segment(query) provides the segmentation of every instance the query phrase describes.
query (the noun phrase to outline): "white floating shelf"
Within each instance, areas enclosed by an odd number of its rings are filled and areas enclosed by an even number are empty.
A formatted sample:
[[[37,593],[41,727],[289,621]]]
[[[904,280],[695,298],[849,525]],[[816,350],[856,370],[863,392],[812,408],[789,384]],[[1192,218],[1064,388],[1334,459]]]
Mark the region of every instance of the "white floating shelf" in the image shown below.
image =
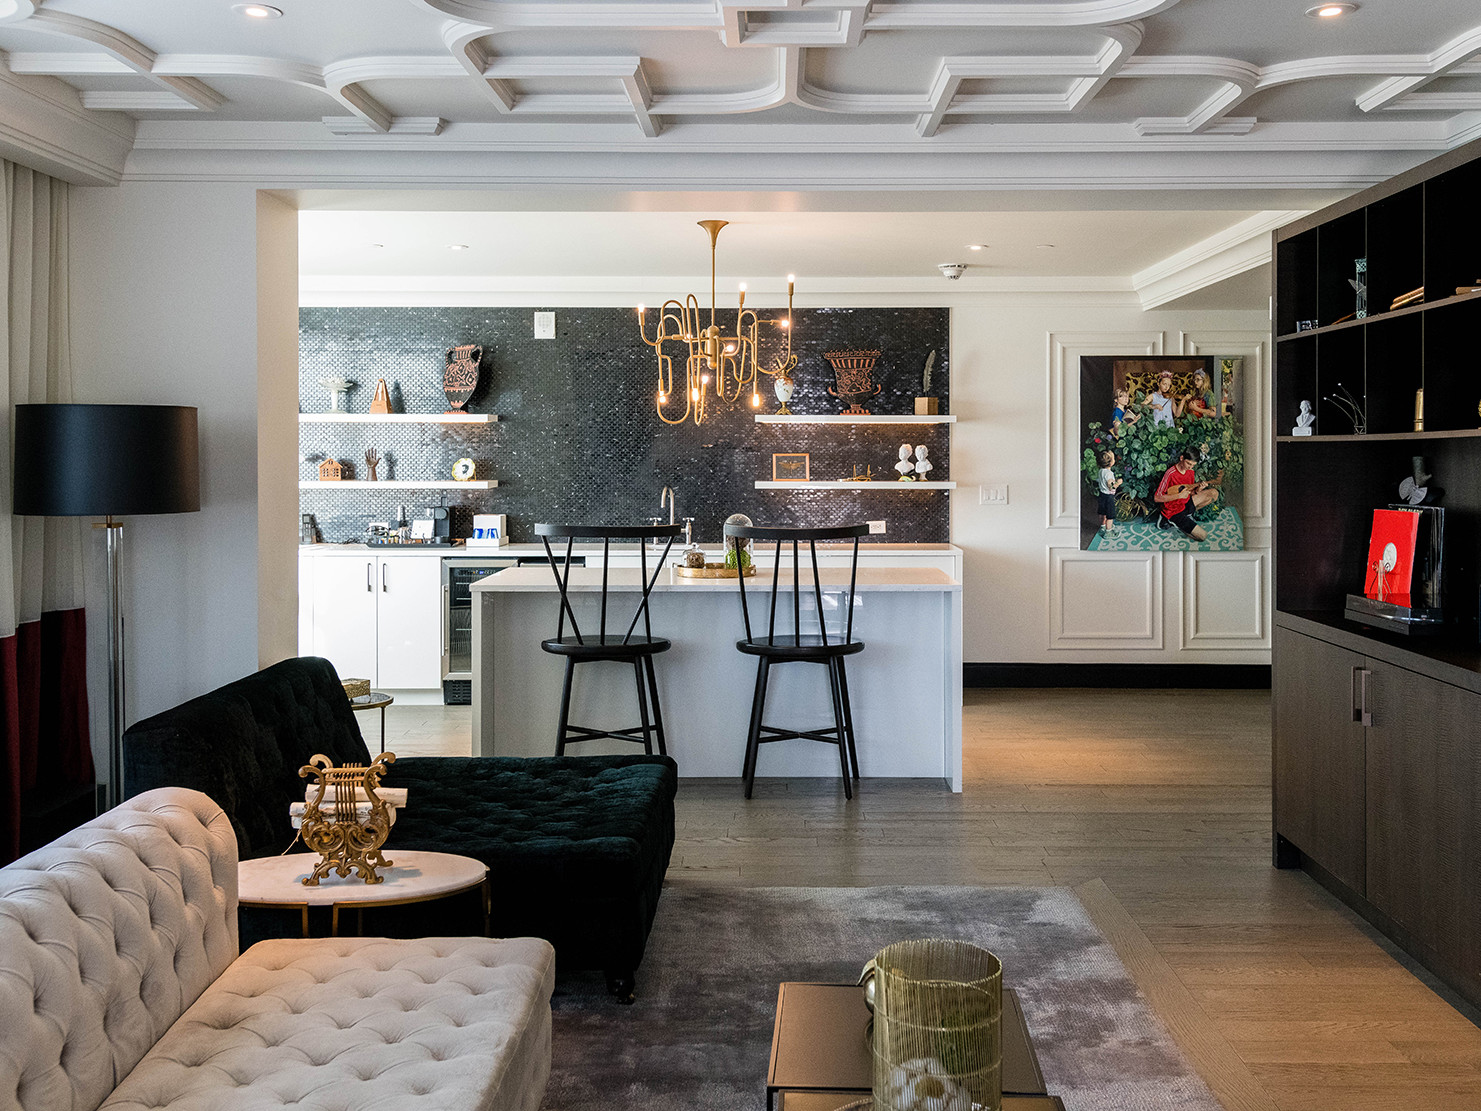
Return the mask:
[[[773,414],[767,415],[759,414],[754,417],[756,423],[771,424],[807,423],[818,424],[929,424],[956,423],[956,415],[926,415],[904,414],[851,416],[847,415],[807,415],[797,414],[781,415]]]
[[[792,489],[833,490],[886,489],[902,491],[917,490],[943,490],[957,488],[954,481],[862,481],[834,480],[836,481],[755,481],[755,489]]]
[[[299,413],[298,418],[300,423],[426,423],[449,424],[484,424],[498,422],[500,418],[497,414],[467,413],[448,414],[426,413],[406,413],[386,414],[326,412],[322,413]]]
[[[498,487],[498,480],[470,480],[466,481],[446,480],[424,481],[309,480],[299,482],[299,489],[317,489],[338,488],[364,490],[369,489],[400,490],[468,489],[489,489]]]

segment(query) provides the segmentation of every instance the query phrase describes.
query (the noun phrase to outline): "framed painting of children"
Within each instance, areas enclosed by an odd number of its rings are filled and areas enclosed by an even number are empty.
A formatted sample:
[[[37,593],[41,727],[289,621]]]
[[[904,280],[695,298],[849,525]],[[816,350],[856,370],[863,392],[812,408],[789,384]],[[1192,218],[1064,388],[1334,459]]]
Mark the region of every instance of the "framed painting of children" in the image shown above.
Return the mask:
[[[1238,404],[1242,363],[1239,357],[1143,356],[1086,356],[1081,359],[1082,492],[1081,547],[1085,550],[1244,550],[1243,496],[1245,445]]]

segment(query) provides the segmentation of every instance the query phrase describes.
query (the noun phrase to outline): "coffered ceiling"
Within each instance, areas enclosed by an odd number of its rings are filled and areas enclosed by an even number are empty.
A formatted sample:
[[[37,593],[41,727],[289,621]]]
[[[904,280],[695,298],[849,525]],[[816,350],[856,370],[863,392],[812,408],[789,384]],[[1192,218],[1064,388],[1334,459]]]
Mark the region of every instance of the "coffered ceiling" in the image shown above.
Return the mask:
[[[1304,13],[1312,0],[354,0],[278,0],[282,18],[249,20],[223,0],[0,0],[0,77],[109,122],[137,151],[245,149],[455,152],[719,152],[920,155],[910,172],[929,179],[934,154],[966,151],[1024,156],[1047,152],[1113,152],[1154,167],[1160,185],[1178,181],[1169,153],[1259,156],[1271,168],[1280,154],[1307,158],[1309,182],[1294,168],[1243,171],[1250,184],[1357,184],[1428,155],[1481,134],[1481,10],[1475,0],[1365,0],[1339,20],[1319,20]],[[1222,185],[1241,175],[1225,160],[1188,163],[1184,183],[1215,173]],[[1383,155],[1333,165],[1324,177],[1312,155]]]

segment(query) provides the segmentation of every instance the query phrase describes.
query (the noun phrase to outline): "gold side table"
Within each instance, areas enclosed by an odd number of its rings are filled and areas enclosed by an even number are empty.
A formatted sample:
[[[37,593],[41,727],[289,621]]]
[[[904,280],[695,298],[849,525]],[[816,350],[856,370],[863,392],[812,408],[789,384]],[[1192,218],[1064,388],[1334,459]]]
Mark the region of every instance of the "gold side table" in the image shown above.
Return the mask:
[[[380,709],[380,753],[385,754],[385,708],[394,703],[394,697],[389,693],[372,690],[369,694],[349,699],[351,707],[356,712],[375,709]]]

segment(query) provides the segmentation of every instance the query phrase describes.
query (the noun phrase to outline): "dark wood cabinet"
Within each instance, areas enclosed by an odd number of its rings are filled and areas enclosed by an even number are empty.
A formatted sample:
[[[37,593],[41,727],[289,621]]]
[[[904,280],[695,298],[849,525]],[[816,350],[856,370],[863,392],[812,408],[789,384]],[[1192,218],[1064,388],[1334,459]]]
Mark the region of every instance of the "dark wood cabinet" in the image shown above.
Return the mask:
[[[1360,895],[1365,887],[1366,776],[1364,726],[1354,721],[1355,687],[1366,657],[1278,627],[1274,638],[1274,807],[1276,832]]]
[[[1478,141],[1280,229],[1274,234],[1274,507],[1273,806],[1274,860],[1280,866],[1300,865],[1473,1002],[1481,1005],[1481,654],[1477,621],[1481,569],[1481,380],[1473,371],[1481,325],[1481,296],[1456,289],[1481,284],[1481,223],[1473,214],[1481,189],[1481,145]],[[1362,593],[1373,512],[1399,500],[1398,487],[1418,455],[1445,494],[1445,628],[1436,636],[1405,636],[1344,619],[1345,596]],[[1367,316],[1357,317],[1352,280],[1361,264],[1367,276]],[[1309,401],[1316,416],[1311,436],[1291,433],[1302,400]],[[1367,418],[1357,426],[1337,396],[1350,394]],[[1423,300],[1392,310],[1393,300],[1422,286]]]

